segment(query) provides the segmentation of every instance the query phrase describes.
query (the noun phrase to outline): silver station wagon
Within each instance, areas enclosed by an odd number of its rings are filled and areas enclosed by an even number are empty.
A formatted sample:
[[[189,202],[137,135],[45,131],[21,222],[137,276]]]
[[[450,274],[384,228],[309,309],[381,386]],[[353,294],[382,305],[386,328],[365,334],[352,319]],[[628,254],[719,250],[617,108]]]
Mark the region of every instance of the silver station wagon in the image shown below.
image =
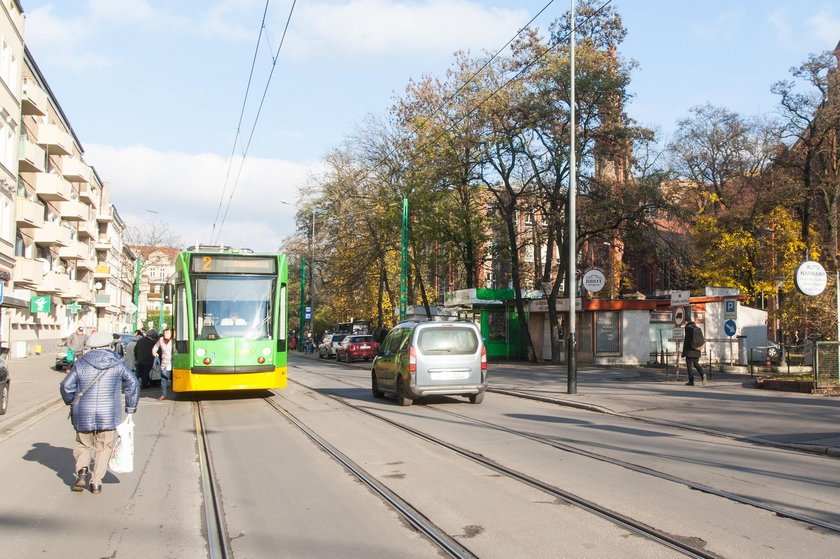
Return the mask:
[[[482,402],[487,385],[487,367],[486,352],[479,328],[474,323],[465,321],[427,322],[408,321],[400,323],[391,330],[381,345],[380,353],[374,360],[371,373],[373,397],[381,397],[386,393],[394,395],[401,406],[411,405],[414,400],[428,395],[465,395],[473,403],[478,404]]]

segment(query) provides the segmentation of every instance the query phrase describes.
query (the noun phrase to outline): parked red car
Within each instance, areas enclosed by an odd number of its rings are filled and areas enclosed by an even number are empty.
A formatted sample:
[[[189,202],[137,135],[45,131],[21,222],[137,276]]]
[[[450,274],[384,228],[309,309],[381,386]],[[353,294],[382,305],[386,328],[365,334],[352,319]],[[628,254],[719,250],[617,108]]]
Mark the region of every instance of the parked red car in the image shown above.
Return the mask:
[[[355,360],[362,360],[367,361],[371,360],[377,355],[379,346],[372,336],[368,335],[349,335],[341,342],[335,348],[337,360],[342,360],[348,363]]]

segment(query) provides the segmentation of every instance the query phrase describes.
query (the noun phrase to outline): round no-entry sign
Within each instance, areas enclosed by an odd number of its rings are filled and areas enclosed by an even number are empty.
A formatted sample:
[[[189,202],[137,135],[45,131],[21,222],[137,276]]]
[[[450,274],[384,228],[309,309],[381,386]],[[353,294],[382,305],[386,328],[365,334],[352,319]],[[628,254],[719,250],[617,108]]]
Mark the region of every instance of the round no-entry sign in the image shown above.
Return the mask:
[[[685,307],[678,307],[673,310],[673,321],[676,326],[682,326],[685,321],[686,315],[686,311]]]

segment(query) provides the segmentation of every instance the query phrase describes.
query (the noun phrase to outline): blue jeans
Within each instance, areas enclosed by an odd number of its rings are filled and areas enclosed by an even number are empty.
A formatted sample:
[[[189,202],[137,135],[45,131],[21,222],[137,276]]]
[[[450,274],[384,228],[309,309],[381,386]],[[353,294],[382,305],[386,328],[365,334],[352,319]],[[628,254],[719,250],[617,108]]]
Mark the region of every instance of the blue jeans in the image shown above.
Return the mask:
[[[172,373],[172,369],[161,369],[161,394],[163,398],[167,398],[167,387],[171,381]]]

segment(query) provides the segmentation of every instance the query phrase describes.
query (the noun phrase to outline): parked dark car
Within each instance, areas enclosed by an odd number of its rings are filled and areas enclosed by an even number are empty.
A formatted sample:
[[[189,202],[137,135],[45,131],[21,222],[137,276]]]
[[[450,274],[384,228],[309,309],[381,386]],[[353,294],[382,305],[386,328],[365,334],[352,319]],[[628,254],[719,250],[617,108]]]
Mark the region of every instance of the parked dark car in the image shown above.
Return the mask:
[[[373,337],[369,335],[348,335],[336,347],[336,356],[337,360],[342,360],[348,363],[358,360],[370,361],[377,355],[379,346]]]
[[[349,335],[346,333],[341,333],[337,334],[325,334],[323,340],[318,347],[318,354],[319,358],[326,358],[328,359],[336,357],[336,350],[335,352],[336,345]]]
[[[8,354],[8,348],[0,348],[0,415],[7,413],[9,399],[10,381],[6,358]]]

